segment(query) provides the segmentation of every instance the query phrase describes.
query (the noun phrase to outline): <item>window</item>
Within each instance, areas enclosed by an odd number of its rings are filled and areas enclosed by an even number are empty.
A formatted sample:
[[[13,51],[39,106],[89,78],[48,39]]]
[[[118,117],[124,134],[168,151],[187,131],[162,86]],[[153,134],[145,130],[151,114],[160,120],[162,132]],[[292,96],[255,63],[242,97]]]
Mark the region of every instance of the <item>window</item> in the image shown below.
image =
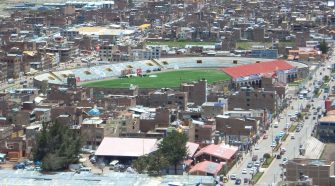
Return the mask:
[[[247,107],[251,106],[249,105],[251,104],[247,104]]]
[[[248,97],[246,100],[247,102],[251,100],[249,99]]]

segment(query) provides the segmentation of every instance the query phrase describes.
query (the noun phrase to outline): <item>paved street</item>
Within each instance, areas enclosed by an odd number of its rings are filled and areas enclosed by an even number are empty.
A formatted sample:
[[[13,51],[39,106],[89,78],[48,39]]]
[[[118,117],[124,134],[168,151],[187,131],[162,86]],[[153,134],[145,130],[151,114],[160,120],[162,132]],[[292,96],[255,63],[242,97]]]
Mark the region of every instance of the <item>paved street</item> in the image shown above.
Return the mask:
[[[292,123],[290,120],[290,115],[294,116],[296,112],[300,112],[300,109],[304,107],[309,103],[316,108],[320,106],[321,107],[321,111],[324,110],[324,99],[322,98],[326,95],[323,91],[318,98],[314,98],[314,102],[311,102],[311,100],[303,99],[298,99],[297,95],[293,95],[292,101],[289,107],[280,114],[279,118],[283,118],[278,121],[278,128],[271,127],[267,133],[268,135],[268,139],[260,139],[258,144],[255,145],[250,153],[244,155],[242,162],[234,166],[229,173],[229,175],[233,174],[237,174],[237,177],[242,179],[242,183],[243,185],[243,179],[247,178],[251,179],[251,174],[249,174],[249,168],[247,168],[247,164],[252,161],[252,155],[258,155],[258,158],[263,157],[264,153],[277,154],[280,152],[272,153],[271,145],[274,138],[280,131],[285,131],[284,126],[285,128],[286,123]],[[280,176],[282,169],[280,165],[282,162],[283,157],[290,159],[297,157],[303,157],[299,155],[299,146],[302,145],[305,147],[307,146],[307,141],[310,141],[309,146],[315,149],[323,147],[318,147],[318,140],[311,138],[311,134],[316,123],[317,123],[317,119],[313,120],[313,112],[316,110],[310,109],[310,116],[303,121],[303,127],[299,133],[295,132],[290,134],[287,139],[283,142],[281,148],[286,148],[286,153],[282,157],[282,159],[275,159],[272,163],[269,168],[264,169],[260,169],[261,172],[264,171],[262,178],[258,181],[257,185],[271,185],[271,183],[276,183],[282,180]],[[330,59],[325,65],[324,67],[320,67],[313,76],[312,80],[306,82],[305,85],[306,88],[311,90],[308,96],[312,96],[314,88],[313,81],[316,80],[321,80],[326,75],[330,75],[330,71],[326,67],[332,64],[329,61],[333,61],[333,59]],[[309,157],[319,158],[320,154],[318,151],[313,154],[309,154]],[[226,185],[234,185],[235,181],[230,179]],[[334,81],[329,81],[330,88],[334,85]],[[247,174],[242,174],[242,169],[247,169]],[[291,135],[294,135],[295,139],[291,139]],[[259,148],[259,150],[255,150],[255,146]],[[277,122],[276,118],[273,122]],[[315,144],[313,147],[313,141]],[[317,113],[320,114],[321,112]]]

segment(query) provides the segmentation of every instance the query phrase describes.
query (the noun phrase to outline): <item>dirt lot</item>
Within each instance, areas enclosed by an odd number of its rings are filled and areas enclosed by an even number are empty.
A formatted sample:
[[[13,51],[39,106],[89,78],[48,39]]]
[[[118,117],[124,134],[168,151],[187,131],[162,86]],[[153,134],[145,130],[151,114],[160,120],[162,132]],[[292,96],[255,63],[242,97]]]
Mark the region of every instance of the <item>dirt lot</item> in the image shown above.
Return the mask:
[[[328,142],[325,146],[324,151],[321,156],[321,159],[325,159],[331,161],[335,161],[335,155],[334,157],[335,151],[335,144],[329,143]]]

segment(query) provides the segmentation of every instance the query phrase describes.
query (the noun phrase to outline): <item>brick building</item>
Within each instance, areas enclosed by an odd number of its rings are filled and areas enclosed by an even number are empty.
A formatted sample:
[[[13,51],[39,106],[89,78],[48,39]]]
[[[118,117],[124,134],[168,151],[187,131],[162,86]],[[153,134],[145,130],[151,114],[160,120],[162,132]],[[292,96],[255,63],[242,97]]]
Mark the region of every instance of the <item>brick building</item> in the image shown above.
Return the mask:
[[[329,161],[316,159],[302,159],[296,158],[292,160],[290,160],[283,166],[286,170],[286,180],[289,181],[299,181],[305,179],[306,176],[312,179],[313,185],[327,186],[334,185],[335,185],[335,180],[334,169],[335,169],[333,161]]]
[[[180,91],[183,92],[187,92],[188,96],[188,101],[193,103],[196,105],[200,106],[207,101],[207,80],[203,79],[196,82],[188,83],[182,83],[180,87]]]
[[[233,110],[236,108],[245,109],[243,110],[256,109],[265,109],[271,112],[271,113],[275,113],[277,111],[278,107],[278,96],[276,92],[274,91],[255,90],[254,88],[248,87],[242,87],[239,91],[233,94],[228,97],[228,110]]]

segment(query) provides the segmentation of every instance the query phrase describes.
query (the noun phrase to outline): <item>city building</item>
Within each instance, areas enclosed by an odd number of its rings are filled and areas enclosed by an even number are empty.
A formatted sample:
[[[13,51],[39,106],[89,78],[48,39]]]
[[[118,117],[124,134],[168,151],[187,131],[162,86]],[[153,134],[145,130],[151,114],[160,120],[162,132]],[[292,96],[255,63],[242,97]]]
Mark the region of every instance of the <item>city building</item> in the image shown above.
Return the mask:
[[[313,186],[314,185],[334,185],[335,183],[334,167],[334,163],[333,161],[329,161],[316,159],[302,159],[296,158],[292,160],[289,160],[284,166],[284,167],[286,171],[285,175],[286,177],[286,181],[299,181],[299,180],[303,181],[306,179],[311,178]]]

